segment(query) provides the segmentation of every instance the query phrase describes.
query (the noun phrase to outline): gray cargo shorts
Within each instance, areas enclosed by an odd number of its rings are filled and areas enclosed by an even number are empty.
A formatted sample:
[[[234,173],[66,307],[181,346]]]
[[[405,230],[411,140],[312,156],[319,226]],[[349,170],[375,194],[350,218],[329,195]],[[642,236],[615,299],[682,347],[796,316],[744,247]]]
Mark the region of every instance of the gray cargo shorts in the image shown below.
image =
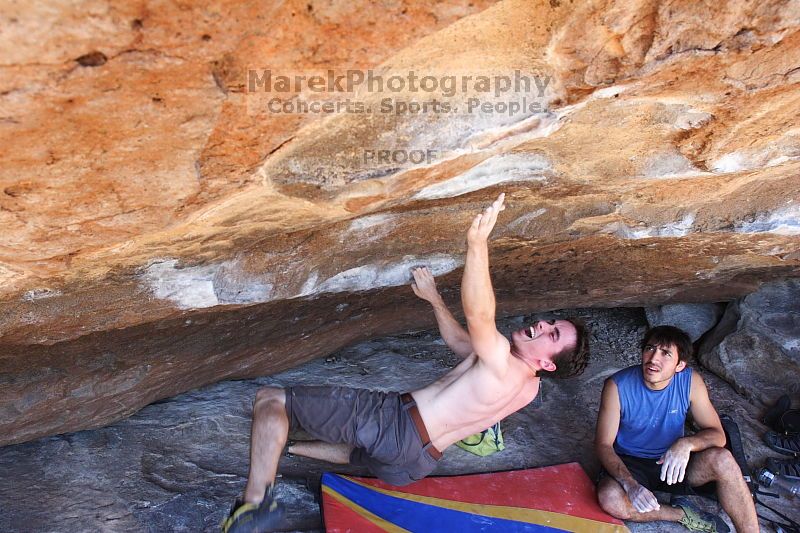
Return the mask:
[[[383,392],[335,386],[299,386],[286,389],[286,410],[291,430],[300,428],[316,439],[331,443],[347,443],[354,447],[350,457],[350,464],[367,467],[373,475],[390,484],[398,486],[406,485],[423,478],[433,471],[438,462],[426,451],[430,444],[424,447],[420,436],[408,411],[414,403],[403,404],[398,392]]]

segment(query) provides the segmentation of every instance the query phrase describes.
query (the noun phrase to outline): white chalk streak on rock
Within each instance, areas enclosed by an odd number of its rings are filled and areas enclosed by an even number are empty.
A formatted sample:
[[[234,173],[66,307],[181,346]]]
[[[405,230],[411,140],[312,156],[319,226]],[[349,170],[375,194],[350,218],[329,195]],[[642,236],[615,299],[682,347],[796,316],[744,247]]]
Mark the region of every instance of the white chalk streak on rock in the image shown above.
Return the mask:
[[[337,274],[320,284],[313,292],[317,293],[332,292],[360,291],[383,287],[400,286],[411,282],[410,268],[417,266],[428,266],[435,276],[445,274],[460,267],[463,263],[462,259],[443,254],[434,254],[426,256],[404,256],[400,262],[394,263],[381,263],[365,265],[353,268]]]
[[[797,205],[779,210],[772,213],[766,213],[759,216],[753,221],[738,224],[735,229],[739,233],[772,233],[782,235],[800,235],[800,205]]]
[[[549,161],[544,157],[533,154],[513,154],[500,155],[492,157],[466,172],[453,178],[424,188],[417,193],[414,198],[421,199],[434,199],[454,197],[502,183],[509,182],[534,181],[546,181],[547,177],[542,173],[547,172],[551,169]]]
[[[213,280],[219,265],[208,265],[179,268],[177,259],[166,259],[149,264],[141,278],[151,289],[155,298],[170,300],[180,309],[206,308],[218,305],[219,301],[214,290]]]
[[[662,226],[648,227],[638,227],[634,228],[624,223],[616,222],[606,227],[605,231],[609,233],[613,233],[622,238],[627,239],[638,239],[654,237],[681,237],[686,235],[691,232],[695,217],[693,212],[684,216],[681,220],[666,224]]]

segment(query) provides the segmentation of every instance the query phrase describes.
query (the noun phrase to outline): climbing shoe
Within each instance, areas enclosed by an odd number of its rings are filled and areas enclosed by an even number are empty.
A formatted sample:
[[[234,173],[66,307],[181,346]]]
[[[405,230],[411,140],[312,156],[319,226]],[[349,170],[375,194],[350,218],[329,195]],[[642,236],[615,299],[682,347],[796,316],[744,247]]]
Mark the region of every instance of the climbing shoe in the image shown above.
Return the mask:
[[[793,481],[800,481],[800,460],[780,460],[773,458],[768,458],[766,464],[767,469],[775,474],[781,475]]]
[[[729,533],[730,529],[724,521],[717,515],[701,510],[684,497],[673,497],[671,503],[674,507],[678,507],[682,509],[684,513],[684,517],[678,522],[691,531],[710,533]]]
[[[261,533],[275,531],[285,528],[284,520],[285,514],[285,509],[274,497],[272,484],[267,489],[264,499],[260,504],[246,503],[239,499],[234,502],[229,516],[222,525],[222,533]]]
[[[295,458],[295,455],[289,451],[289,448],[293,446],[296,442],[295,440],[289,439],[288,439],[284,448],[283,455],[284,457],[289,458]]]
[[[764,435],[764,442],[772,449],[780,453],[787,455],[791,455],[796,457],[800,457],[800,433],[790,434],[782,434],[770,431]]]

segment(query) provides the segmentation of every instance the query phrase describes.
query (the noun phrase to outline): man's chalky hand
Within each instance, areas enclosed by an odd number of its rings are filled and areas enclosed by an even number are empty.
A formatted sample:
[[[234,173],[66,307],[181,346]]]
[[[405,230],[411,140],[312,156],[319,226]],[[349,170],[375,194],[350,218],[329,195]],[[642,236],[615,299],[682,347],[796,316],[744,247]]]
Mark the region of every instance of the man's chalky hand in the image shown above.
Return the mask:
[[[434,279],[434,277],[428,267],[418,267],[411,270],[414,280],[411,285],[411,287],[415,295],[422,299],[432,303],[440,298]]]
[[[496,222],[499,212],[505,209],[504,202],[505,194],[501,193],[495,201],[480,214],[475,217],[468,231],[467,237],[468,243],[475,244],[486,241]]]
[[[660,505],[654,494],[647,488],[637,483],[625,491],[637,512],[644,513],[660,510]]]
[[[678,439],[662,456],[657,463],[662,465],[660,476],[661,481],[665,481],[669,485],[675,484],[683,481],[690,456],[691,451],[690,446],[684,439]]]

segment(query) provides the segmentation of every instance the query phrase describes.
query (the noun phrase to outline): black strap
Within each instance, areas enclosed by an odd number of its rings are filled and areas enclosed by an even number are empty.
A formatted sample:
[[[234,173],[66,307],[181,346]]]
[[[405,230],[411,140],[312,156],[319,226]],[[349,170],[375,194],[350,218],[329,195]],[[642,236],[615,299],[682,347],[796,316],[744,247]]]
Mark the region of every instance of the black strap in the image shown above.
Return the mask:
[[[761,501],[756,496],[755,503],[769,510],[782,519],[787,521],[785,524],[776,520],[765,517],[761,514],[757,514],[758,517],[772,524],[774,527],[779,526],[788,533],[800,533],[800,525],[792,519]]]
[[[778,425],[780,430],[788,434],[791,434],[800,432],[800,409],[791,409],[784,412],[780,417]]]
[[[760,505],[773,513],[782,519],[786,521],[786,523],[782,523],[759,514],[758,517],[769,522],[774,526],[779,526],[784,529],[787,533],[800,533],[800,524],[764,502],[758,496],[763,496],[773,498],[779,498],[778,494],[767,492],[757,488],[753,495],[755,504]]]
[[[471,446],[477,446],[481,444],[485,438],[486,435],[488,431],[488,428],[487,430],[483,430],[481,433],[481,437],[479,441],[475,443],[470,443],[466,441],[466,438],[461,441],[464,445]]]
[[[758,484],[747,462],[746,456],[743,447],[740,430],[737,423],[728,414],[722,414],[720,418],[726,437],[726,446],[730,451],[739,466],[746,483],[755,500],[755,495],[758,491]]]
[[[500,449],[500,440],[499,442],[500,434],[500,423],[498,422],[492,426],[494,432],[495,448]]]
[[[720,419],[727,438],[726,446],[731,452],[742,472],[744,478],[750,490],[755,504],[760,505],[772,512],[777,516],[786,521],[785,523],[765,517],[761,514],[757,514],[758,517],[772,524],[774,527],[779,526],[788,533],[800,533],[800,525],[792,519],[760,500],[758,496],[778,497],[778,495],[762,491],[749,466],[744,451],[740,431],[737,423],[728,414],[721,414]]]

